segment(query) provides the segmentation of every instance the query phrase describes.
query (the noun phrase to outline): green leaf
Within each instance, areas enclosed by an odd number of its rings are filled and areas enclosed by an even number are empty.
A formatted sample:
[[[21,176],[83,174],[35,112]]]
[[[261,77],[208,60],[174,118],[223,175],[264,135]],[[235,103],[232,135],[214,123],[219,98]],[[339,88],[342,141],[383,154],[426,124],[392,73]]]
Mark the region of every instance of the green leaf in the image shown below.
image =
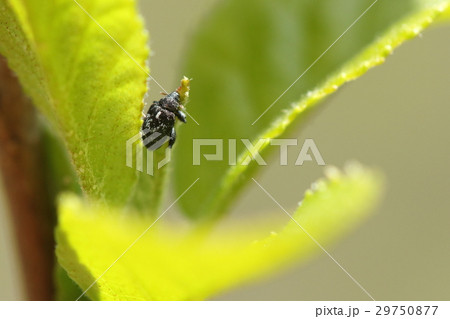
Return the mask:
[[[82,293],[80,288],[72,279],[68,277],[67,273],[59,264],[55,264],[55,271],[54,278],[56,285],[55,290],[55,300],[62,301],[69,301],[76,300]],[[86,295],[79,299],[82,300],[89,300]]]
[[[314,242],[297,224],[301,225],[315,240],[324,245],[342,235],[364,219],[379,197],[380,179],[377,174],[353,164],[344,173],[332,168],[328,173],[328,179],[315,183],[313,189],[306,192],[304,200],[293,214],[294,222],[274,203],[274,208],[280,211],[280,221],[287,226],[276,228],[274,221],[265,221],[272,231],[268,236],[260,221],[252,221],[252,229],[238,225],[229,225],[221,230],[213,233],[200,229],[193,230],[181,225],[165,225],[163,216],[154,226],[151,219],[131,214],[124,215],[121,211],[113,211],[102,205],[87,204],[74,195],[61,196],[59,208],[59,225],[56,232],[57,244],[56,252],[59,263],[73,280],[78,283],[83,291],[96,282],[86,293],[92,300],[197,300],[204,299],[230,288],[271,273],[295,261],[306,260],[318,247]],[[190,194],[195,191],[195,185]]]
[[[376,65],[381,64],[392,51],[403,42],[417,35],[435,19],[449,4],[449,0],[417,1],[378,1],[327,52],[323,54],[338,37],[372,4],[373,0],[313,0],[291,1],[251,0],[247,1],[231,0],[223,3],[205,22],[192,42],[185,72],[194,78],[191,100],[191,113],[201,125],[186,125],[180,128],[179,141],[175,156],[175,185],[178,192],[186,188],[192,180],[199,177],[201,181],[195,193],[180,200],[181,205],[187,215],[194,218],[213,218],[221,215],[259,167],[253,161],[248,165],[243,164],[249,153],[239,139],[249,138],[255,146],[260,138],[266,139],[259,152],[272,149],[266,147],[271,139],[278,138],[309,112],[315,105],[347,82],[357,78]],[[224,161],[206,161],[203,157],[200,166],[191,165],[193,155],[192,138],[215,138],[224,139]],[[227,139],[237,139],[238,155],[237,166],[228,166]],[[306,70],[302,78],[260,118],[258,117]],[[206,154],[215,152],[210,148],[204,148]],[[309,66],[321,55],[319,60],[308,70]],[[292,101],[298,102],[287,108]]]
[[[138,65],[72,0],[0,0],[0,53],[7,57],[9,66],[15,71],[22,85],[40,111],[48,118],[61,137],[69,151],[83,190],[91,198],[115,204],[125,204],[136,181],[136,170],[126,166],[126,141],[139,133],[142,99],[146,89],[145,61],[148,55],[147,36],[142,23],[136,12],[134,1],[126,0],[109,1],[105,0],[82,0],[78,1],[119,44],[137,61]]]

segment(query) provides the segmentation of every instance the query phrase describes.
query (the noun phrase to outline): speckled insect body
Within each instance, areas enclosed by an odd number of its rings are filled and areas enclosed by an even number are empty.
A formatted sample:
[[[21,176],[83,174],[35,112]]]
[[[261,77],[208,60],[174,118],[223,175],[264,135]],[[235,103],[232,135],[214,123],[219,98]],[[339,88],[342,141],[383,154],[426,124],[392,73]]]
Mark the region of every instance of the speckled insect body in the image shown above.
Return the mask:
[[[180,103],[180,94],[175,90],[158,101],[154,101],[143,118],[143,123],[141,131],[143,143],[146,148],[153,151],[159,148],[168,140],[169,142],[168,147],[170,148],[174,145],[176,138],[175,123],[177,118],[184,123],[186,123],[186,115],[181,111],[183,107]]]

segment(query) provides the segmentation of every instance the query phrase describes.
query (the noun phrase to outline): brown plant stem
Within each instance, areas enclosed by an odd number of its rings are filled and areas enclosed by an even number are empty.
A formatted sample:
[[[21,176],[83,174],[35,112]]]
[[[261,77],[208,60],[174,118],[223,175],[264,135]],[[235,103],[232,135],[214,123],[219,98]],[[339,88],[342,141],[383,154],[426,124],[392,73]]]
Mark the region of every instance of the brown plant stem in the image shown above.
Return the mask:
[[[51,300],[53,296],[53,267],[54,263],[53,250],[53,238],[54,210],[49,200],[46,188],[39,124],[36,112],[28,99],[23,93],[17,78],[9,69],[5,59],[0,56],[0,167],[9,208],[19,249],[23,276],[27,293],[27,298],[31,300]]]

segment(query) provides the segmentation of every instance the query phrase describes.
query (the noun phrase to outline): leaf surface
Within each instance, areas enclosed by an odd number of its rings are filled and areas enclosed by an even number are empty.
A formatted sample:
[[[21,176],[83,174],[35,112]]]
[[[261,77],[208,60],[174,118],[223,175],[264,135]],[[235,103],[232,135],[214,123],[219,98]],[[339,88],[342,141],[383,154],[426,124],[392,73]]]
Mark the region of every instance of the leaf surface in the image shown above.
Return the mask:
[[[281,221],[287,226],[275,228],[271,222],[272,234],[258,229],[258,221],[251,230],[238,225],[230,225],[218,232],[206,233],[199,229],[194,230],[164,223],[164,217],[154,225],[151,219],[111,210],[101,205],[87,204],[73,195],[66,195],[61,198],[59,208],[59,225],[56,232],[57,242],[56,253],[60,264],[74,281],[78,283],[83,291],[98,279],[86,294],[93,300],[199,300],[208,298],[218,293],[270,273],[295,261],[304,260],[319,249],[310,236],[324,245],[346,233],[367,216],[379,196],[380,178],[376,173],[352,165],[344,173],[334,170],[328,174],[328,179],[317,182],[312,190],[306,192],[304,200],[295,212],[290,213],[295,222],[274,204],[274,209],[279,210]],[[307,236],[300,226],[308,232]]]
[[[139,133],[143,96],[146,90],[146,73],[145,61],[148,55],[147,36],[141,20],[136,12],[134,1],[126,0],[109,1],[103,0],[78,0],[79,4],[136,60],[137,65],[73,0],[0,0],[0,53],[8,59],[9,66],[16,72],[22,85],[40,111],[47,117],[66,145],[85,194],[94,199],[118,205],[125,203],[136,181],[136,170],[126,166],[126,141]]]

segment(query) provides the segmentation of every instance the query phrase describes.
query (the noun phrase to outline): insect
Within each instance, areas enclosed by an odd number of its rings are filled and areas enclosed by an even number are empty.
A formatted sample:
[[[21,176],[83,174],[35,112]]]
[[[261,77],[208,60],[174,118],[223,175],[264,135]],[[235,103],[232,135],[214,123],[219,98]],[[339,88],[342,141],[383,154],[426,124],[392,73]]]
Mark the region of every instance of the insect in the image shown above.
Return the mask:
[[[144,146],[148,149],[153,151],[159,148],[169,139],[168,147],[170,148],[174,145],[176,138],[176,132],[174,126],[177,118],[184,123],[186,123],[186,116],[183,112],[184,107],[180,103],[180,95],[177,90],[171,93],[166,95],[158,101],[153,101],[153,102],[147,112],[143,117],[143,123],[141,133]]]

